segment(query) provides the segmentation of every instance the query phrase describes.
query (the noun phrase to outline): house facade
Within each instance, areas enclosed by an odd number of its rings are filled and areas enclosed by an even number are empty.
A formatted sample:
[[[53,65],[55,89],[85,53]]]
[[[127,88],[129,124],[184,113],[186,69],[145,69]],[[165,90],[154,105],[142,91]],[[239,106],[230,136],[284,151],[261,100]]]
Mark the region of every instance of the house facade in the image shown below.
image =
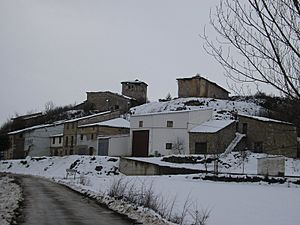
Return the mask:
[[[135,99],[132,98],[124,95],[122,95],[108,91],[101,91],[97,92],[87,92],[87,99],[85,103],[83,104],[88,104],[92,106],[93,109],[100,111],[113,111],[117,110],[123,113],[127,112],[129,109],[134,103]]]
[[[50,155],[53,156],[62,156],[64,155],[63,148],[63,133],[59,134],[55,134],[50,136]]]
[[[198,73],[196,76],[188,78],[177,78],[178,86],[178,98],[197,97],[215,98],[222,99],[228,99],[229,95],[228,91],[217,84],[206,79],[207,78],[201,77]]]
[[[118,156],[116,157],[125,156],[131,156],[130,143],[130,137],[129,133],[127,134],[116,135],[106,136],[99,136],[97,140],[98,150],[97,148],[98,155],[105,156]]]
[[[84,125],[87,124],[95,123],[112,119],[117,118],[121,115],[119,111],[110,112],[112,111],[105,111],[107,112],[103,112],[87,116],[65,121],[64,125],[63,134],[63,151],[64,155],[70,155],[77,154],[76,149],[78,133],[78,126]],[[97,137],[95,135],[95,141]]]
[[[51,124],[39,125],[15,131],[8,133],[11,143],[11,147],[8,151],[7,159],[21,159],[27,156],[50,156],[50,142],[49,140],[50,136],[56,133],[62,133],[63,129],[63,123],[54,123],[56,124]]]
[[[101,149],[99,151],[98,136],[105,137],[114,136],[116,135],[129,134],[130,128],[130,123],[126,120],[122,118],[116,118],[110,120],[78,126],[76,150],[76,154],[83,155],[105,155]],[[103,140],[101,143],[105,144]]]
[[[236,124],[236,120],[211,120],[199,125],[199,126],[195,127],[189,131],[189,146],[191,154],[219,154],[225,152],[226,148],[231,144],[235,137]]]
[[[248,149],[258,153],[262,153],[278,155],[282,155],[295,158],[297,157],[297,133],[296,128],[293,124],[281,121],[271,119],[263,117],[243,115],[238,115],[238,131],[246,135],[246,145]]]
[[[188,131],[200,124],[212,118],[212,109],[205,109],[203,110],[181,111],[169,112],[153,113],[141,115],[132,115],[130,121],[130,146],[132,146],[132,156],[166,155],[180,153],[189,154],[189,136]]]

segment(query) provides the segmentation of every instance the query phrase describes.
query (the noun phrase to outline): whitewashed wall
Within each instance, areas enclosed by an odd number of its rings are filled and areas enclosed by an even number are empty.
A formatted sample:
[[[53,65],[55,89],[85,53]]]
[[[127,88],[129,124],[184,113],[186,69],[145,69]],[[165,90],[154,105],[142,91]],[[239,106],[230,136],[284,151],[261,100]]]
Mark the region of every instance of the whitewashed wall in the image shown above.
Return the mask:
[[[166,143],[176,143],[178,140],[183,143],[184,148],[183,149],[183,154],[189,154],[189,140],[188,131],[194,127],[212,118],[212,109],[206,109],[204,110],[183,111],[166,113],[167,112],[141,115],[135,115],[131,117],[130,122],[130,150],[132,145],[132,135],[133,131],[145,130],[149,130],[149,150],[148,148],[149,155],[154,155],[156,152],[162,155],[168,155],[173,154],[173,151],[166,149]],[[173,121],[173,127],[167,127],[167,121]],[[139,121],[143,121],[143,127],[139,127]]]
[[[111,156],[130,156],[131,154],[130,147],[129,149],[130,136],[128,135],[120,135],[116,136],[111,136],[109,140],[109,146],[108,155]]]
[[[50,154],[50,143],[51,141],[50,136],[55,134],[62,133],[63,133],[63,124],[60,125],[50,126],[36,129],[34,130],[28,131],[24,133],[24,141],[25,139],[24,146],[24,150],[29,153],[27,154],[30,156],[49,156]]]

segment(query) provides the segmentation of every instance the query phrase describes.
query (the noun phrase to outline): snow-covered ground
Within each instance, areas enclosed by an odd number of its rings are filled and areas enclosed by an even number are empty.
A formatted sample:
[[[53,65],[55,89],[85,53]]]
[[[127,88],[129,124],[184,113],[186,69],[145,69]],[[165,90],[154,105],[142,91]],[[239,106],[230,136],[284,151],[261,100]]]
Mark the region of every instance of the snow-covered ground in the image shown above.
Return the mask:
[[[257,224],[255,225],[278,224],[293,225],[300,224],[299,210],[300,206],[300,186],[287,183],[270,185],[264,182],[250,183],[231,183],[207,181],[200,179],[194,179],[198,175],[158,176],[141,176],[137,177],[118,174],[118,158],[83,156],[68,156],[64,157],[45,157],[36,159],[28,158],[25,160],[16,160],[0,162],[0,171],[5,171],[14,173],[31,174],[51,178],[57,181],[65,184],[84,193],[89,193],[107,203],[111,208],[130,215],[134,218],[138,218],[146,224],[168,224],[164,222],[160,223],[152,221],[160,217],[152,211],[151,211],[125,203],[121,199],[113,201],[108,197],[108,193],[112,190],[112,185],[120,184],[121,194],[133,197],[140,193],[151,193],[154,199],[156,199],[160,209],[167,208],[165,212],[171,212],[173,219],[181,216],[185,214],[184,220],[186,224],[190,225],[193,221],[193,217],[203,211],[210,211],[210,215],[206,224],[219,225],[248,225]],[[71,178],[65,180],[66,170],[71,167],[75,169],[80,173],[75,180]],[[246,171],[254,171],[254,158],[258,156],[254,154],[249,157],[248,169],[246,165]],[[288,159],[287,164],[294,168],[299,174],[299,161],[293,161]],[[228,154],[226,162],[235,162],[235,158],[234,154]],[[237,171],[242,168],[232,166],[232,171]],[[140,215],[144,215],[144,217],[137,216],[138,211]],[[160,158],[151,158],[157,160]]]
[[[263,154],[253,153],[248,151],[243,154],[246,154],[245,160],[242,160],[241,153],[237,152],[233,152],[227,155],[221,154],[219,160],[219,167],[218,171],[222,173],[236,173],[240,174],[243,173],[243,166],[244,168],[244,173],[253,175],[257,174],[257,159],[262,158],[267,156],[267,154]],[[188,155],[191,157],[200,158],[196,160],[199,163],[173,163],[164,161],[161,159],[172,157],[172,155],[164,157],[146,157],[144,158],[140,157],[136,158],[132,157],[127,157],[133,159],[140,161],[147,162],[159,165],[173,167],[185,168],[199,170],[205,170],[205,164],[203,163],[204,157],[203,155]],[[300,160],[286,157],[285,160],[285,176],[300,176]],[[207,171],[213,171],[214,169],[214,161],[207,163]],[[206,155],[207,159],[215,157],[212,155]],[[179,154],[174,157],[185,157],[184,155],[180,156]]]
[[[241,114],[250,115],[259,115],[264,112],[264,108],[263,108],[257,104],[252,100],[244,101],[237,101],[239,100],[234,101],[217,99],[207,98],[180,98],[164,102],[153,102],[132,108],[130,109],[130,113],[136,115],[149,113],[153,113],[167,111],[190,110],[202,109],[207,108],[213,108],[213,115],[214,119],[233,119],[232,112],[236,112]]]
[[[22,194],[21,187],[15,183],[13,178],[9,177],[10,176],[1,175],[0,178],[0,224],[3,225],[10,225],[14,216],[14,210],[18,209],[19,203],[22,199]]]

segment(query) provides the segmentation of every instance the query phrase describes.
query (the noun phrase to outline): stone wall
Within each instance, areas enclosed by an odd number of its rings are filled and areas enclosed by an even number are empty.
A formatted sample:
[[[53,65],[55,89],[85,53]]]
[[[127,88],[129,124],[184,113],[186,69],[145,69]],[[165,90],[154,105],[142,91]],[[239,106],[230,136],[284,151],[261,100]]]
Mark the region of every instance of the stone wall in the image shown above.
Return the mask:
[[[122,95],[124,95],[133,98],[137,101],[137,105],[139,105],[143,104],[147,102],[147,84],[143,82],[137,81],[133,82],[122,82]]]
[[[182,98],[191,97],[205,97],[223,99],[228,99],[228,96],[229,92],[228,92],[224,89],[216,84],[208,80],[197,75],[197,76],[191,78],[187,78],[177,79],[178,83],[178,97]]]
[[[217,153],[223,153],[231,142],[232,142],[235,137],[235,127],[236,125],[237,124],[233,123],[221,130],[215,133],[189,133],[189,142],[190,154],[195,154],[195,143],[198,142],[202,143],[206,142],[207,144],[207,152],[208,154]]]
[[[257,174],[260,175],[280,176],[284,176],[285,172],[285,158],[283,157],[267,157],[265,158],[260,158],[258,159],[257,168]]]
[[[133,103],[131,98],[107,91],[105,92],[87,92],[87,97],[86,104],[88,104],[92,105],[94,109],[101,111],[111,111],[118,110],[122,112],[122,113],[127,112]]]
[[[266,154],[282,155],[293,158],[297,157],[297,134],[295,125],[290,125],[285,123],[262,121],[249,117],[239,116],[239,122],[238,129],[241,134],[246,132],[243,132],[243,127],[247,126],[246,139],[246,145],[248,149],[257,152],[268,153]]]

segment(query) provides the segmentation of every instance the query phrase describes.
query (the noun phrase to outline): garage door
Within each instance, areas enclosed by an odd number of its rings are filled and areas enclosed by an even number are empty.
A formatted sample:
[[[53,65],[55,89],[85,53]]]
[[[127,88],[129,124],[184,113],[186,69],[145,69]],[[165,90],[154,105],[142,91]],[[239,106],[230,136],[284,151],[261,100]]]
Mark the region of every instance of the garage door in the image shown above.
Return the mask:
[[[149,130],[144,130],[142,131],[133,131],[132,149],[132,155],[136,157],[144,157],[148,156],[149,140]]]

